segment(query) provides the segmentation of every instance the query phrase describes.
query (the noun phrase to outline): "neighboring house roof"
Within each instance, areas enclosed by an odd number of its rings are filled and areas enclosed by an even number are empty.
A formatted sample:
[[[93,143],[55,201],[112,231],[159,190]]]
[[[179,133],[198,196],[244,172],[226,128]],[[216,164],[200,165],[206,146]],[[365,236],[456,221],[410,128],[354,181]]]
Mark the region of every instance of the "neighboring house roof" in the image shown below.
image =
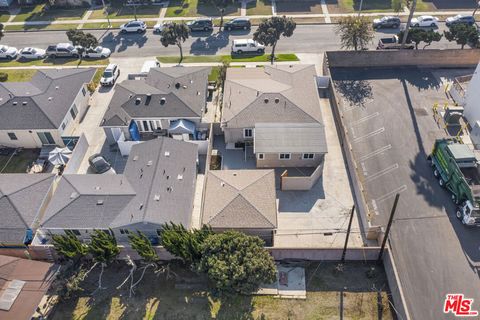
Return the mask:
[[[36,310],[55,277],[56,267],[50,263],[8,256],[0,255],[0,301],[0,319],[5,320],[31,319]],[[6,298],[5,302],[13,300],[13,304],[3,303],[2,297]],[[20,284],[19,290],[15,290],[16,285]],[[18,291],[18,295],[14,294]]]
[[[208,172],[206,183],[203,216],[202,220],[204,224],[209,224],[212,228],[229,229],[275,229],[277,225],[277,216],[275,182],[274,170],[212,170]]]
[[[229,68],[227,72],[223,96],[222,121],[229,128],[238,128],[253,127],[256,122],[299,123],[322,123],[321,113],[316,82],[316,73],[314,65],[282,65],[280,66],[266,66],[262,68]]]
[[[126,80],[116,85],[115,91],[101,125],[105,127],[114,126],[128,126],[131,120],[137,118],[167,118],[171,117],[184,118],[201,117],[205,109],[208,80],[208,76],[210,72],[210,67],[171,67],[167,68],[151,68],[145,79],[137,80]],[[160,104],[162,98],[166,99]]]
[[[57,69],[39,70],[33,77],[30,82],[8,82],[0,83],[0,130],[58,129],[59,128],[65,116],[68,112],[82,86],[92,80],[96,70],[95,68],[83,68],[79,69]]]
[[[127,226],[139,223],[146,223],[161,224],[172,221],[176,223],[181,223],[186,227],[190,226],[195,188],[197,149],[197,145],[187,142],[179,141],[169,138],[159,138],[132,146],[123,175],[97,175],[93,174],[81,175],[64,175],[47,209],[41,224],[43,228],[81,229],[112,228]]]
[[[283,152],[302,153],[327,153],[327,144],[325,134],[324,125],[317,123],[255,123],[254,146],[254,153],[279,153]]]
[[[22,244],[25,236],[26,229],[33,228],[40,210],[44,201],[53,182],[55,176],[51,174],[0,174],[0,244],[8,245],[9,244]]]

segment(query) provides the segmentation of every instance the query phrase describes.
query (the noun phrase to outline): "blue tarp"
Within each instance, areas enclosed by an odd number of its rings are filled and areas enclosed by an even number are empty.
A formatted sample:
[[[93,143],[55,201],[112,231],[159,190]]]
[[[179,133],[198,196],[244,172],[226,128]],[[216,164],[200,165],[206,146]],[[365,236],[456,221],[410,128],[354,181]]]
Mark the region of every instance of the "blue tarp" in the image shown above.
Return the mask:
[[[170,135],[171,134],[183,134],[185,133],[190,134],[194,134],[196,129],[195,123],[194,123],[190,121],[181,119],[176,121],[171,122],[169,130]]]
[[[140,135],[138,127],[135,121],[132,120],[129,126],[129,130],[131,138],[134,141],[140,141]]]
[[[33,240],[33,233],[32,229],[28,228],[27,230],[26,228],[26,232],[23,243],[26,245],[32,244],[31,243]]]

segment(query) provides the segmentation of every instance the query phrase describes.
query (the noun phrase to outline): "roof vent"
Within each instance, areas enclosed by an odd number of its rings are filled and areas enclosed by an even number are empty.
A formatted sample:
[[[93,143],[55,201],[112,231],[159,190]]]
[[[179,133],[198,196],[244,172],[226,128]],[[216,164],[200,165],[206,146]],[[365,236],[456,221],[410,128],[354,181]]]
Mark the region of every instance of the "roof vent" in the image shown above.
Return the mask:
[[[201,93],[199,92],[201,91],[197,91],[197,94],[199,97]]]
[[[144,205],[142,204],[144,203],[140,204],[139,209],[140,210],[142,210]]]
[[[177,177],[178,180],[183,180],[183,175],[179,174]]]
[[[151,166],[153,163],[152,159],[151,161],[150,159],[147,163],[147,166]]]
[[[181,84],[177,82],[175,85],[175,88],[178,89],[180,88]]]
[[[101,187],[100,186],[96,186],[95,185],[94,190],[99,191],[97,190],[101,190]]]
[[[146,96],[146,100],[145,105],[149,105],[149,104],[151,100],[151,94],[147,94]]]
[[[223,181],[220,183],[223,188],[225,185],[225,183]]]
[[[104,204],[104,200],[102,199],[98,199],[97,201],[97,205],[103,205]]]
[[[138,155],[136,155],[133,157],[133,161],[137,161],[139,159]]]
[[[78,193],[76,192],[72,192],[70,196],[70,199],[75,199],[78,195]]]
[[[156,194],[154,196],[154,200],[157,201],[161,200],[160,199],[160,195]]]
[[[168,180],[170,176],[168,174],[166,177],[166,180]]]
[[[238,173],[233,173],[233,177],[234,175],[236,178],[237,174]]]
[[[164,97],[163,96],[160,100],[160,104],[163,105],[166,103],[166,98]]]
[[[278,104],[280,100],[279,98],[275,98],[275,103],[277,103]]]
[[[185,85],[183,85],[183,89],[187,89],[187,86]]]
[[[164,152],[165,157],[169,157],[170,156],[170,152],[169,151],[165,151],[165,154]]]
[[[267,99],[266,97],[264,100],[264,104],[265,102],[267,104],[269,101],[268,97]]]
[[[257,91],[256,95],[258,98],[259,94],[259,91]]]
[[[192,80],[191,78],[190,83],[193,84],[193,79]]]
[[[55,86],[55,89],[58,90],[59,88],[59,86]]]
[[[171,188],[173,187],[167,187],[167,192],[171,193],[173,189]]]
[[[15,101],[14,100],[13,105],[17,105],[17,102]]]
[[[141,103],[141,98],[139,97],[137,97],[135,101],[135,104],[138,105]]]
[[[49,96],[48,101],[50,101],[54,98],[52,97],[50,97]]]
[[[133,96],[133,94],[129,94],[129,98],[130,100]]]
[[[27,105],[27,101],[23,101],[22,104],[23,105]]]

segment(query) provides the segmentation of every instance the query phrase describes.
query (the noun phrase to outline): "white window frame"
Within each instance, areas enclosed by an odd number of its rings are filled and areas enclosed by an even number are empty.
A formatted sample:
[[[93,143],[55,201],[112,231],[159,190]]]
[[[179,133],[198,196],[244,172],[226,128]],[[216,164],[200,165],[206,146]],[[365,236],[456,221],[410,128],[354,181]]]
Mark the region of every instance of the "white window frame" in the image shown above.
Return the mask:
[[[313,153],[303,153],[302,156],[302,160],[311,160],[315,159],[315,154]],[[312,157],[311,158],[307,156],[309,156],[312,155]]]
[[[258,153],[257,155],[257,159],[260,160],[264,160],[265,158],[265,154],[263,153]]]
[[[254,133],[254,129],[252,128],[244,128],[243,131],[243,137],[246,138],[253,138]],[[247,130],[250,130],[251,134],[250,136],[246,135]]]
[[[279,160],[291,160],[291,153],[279,153],[278,156]],[[288,155],[289,156],[285,158],[281,158],[281,155],[286,155],[284,156]]]

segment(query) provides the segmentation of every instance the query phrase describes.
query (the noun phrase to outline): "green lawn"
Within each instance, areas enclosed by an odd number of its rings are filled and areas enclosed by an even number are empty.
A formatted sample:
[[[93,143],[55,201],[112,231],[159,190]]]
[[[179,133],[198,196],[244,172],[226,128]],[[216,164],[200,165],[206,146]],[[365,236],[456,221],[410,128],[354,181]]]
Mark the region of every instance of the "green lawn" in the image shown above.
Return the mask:
[[[40,4],[35,6],[22,7],[20,13],[15,17],[14,22],[33,21],[42,21],[65,20],[74,20],[81,19],[87,10],[85,7],[68,9],[62,9],[56,8],[44,9],[46,5],[44,4]]]
[[[63,30],[76,29],[78,26],[78,24],[49,24],[47,25],[9,25],[5,27],[6,32],[7,31],[17,31],[26,30],[24,31],[33,30]]]
[[[11,15],[7,12],[0,12],[0,23],[7,22],[9,20],[10,16]]]
[[[110,7],[110,12],[108,16],[111,19],[134,19],[134,11],[133,6],[123,6],[123,2],[117,3],[115,2],[113,6]],[[162,6],[154,5],[148,5],[144,6],[137,6],[137,18],[155,18],[159,16]],[[103,19],[107,17],[104,14],[103,9],[99,9],[93,11],[89,19]]]
[[[171,0],[167,9],[165,17],[202,16],[220,16],[219,11],[213,6],[209,4],[204,3],[200,4],[198,0]],[[225,10],[225,15],[240,15],[240,2],[235,2],[227,6]]]
[[[229,62],[269,62],[270,56],[268,53],[263,55],[251,55],[253,56],[243,55],[240,56],[236,55],[233,56],[229,55],[202,56],[184,56],[182,63],[194,63]],[[294,54],[276,54],[276,62],[291,61],[299,61],[298,57]],[[179,63],[179,56],[161,56],[156,58],[162,63]]]
[[[38,70],[30,69],[25,69],[27,70],[19,69],[2,69],[1,68],[0,73],[6,73],[8,76],[7,82],[25,82],[30,80],[37,71]]]
[[[105,29],[108,27],[108,23],[106,22],[102,23],[86,23],[83,25],[83,29]],[[124,23],[122,22],[111,22],[111,27],[114,28],[118,28]]]
[[[257,1],[253,1],[247,2],[247,15],[271,15],[272,13],[272,5],[270,0],[255,0]]]
[[[4,156],[0,155],[0,173],[26,173],[28,167],[31,163],[37,159],[40,151],[39,149],[25,149],[14,156]]]
[[[364,0],[363,3],[362,12],[392,12],[391,0]],[[358,10],[360,2],[360,0],[338,0],[338,7],[341,12],[353,12]],[[416,10],[421,11],[425,11],[433,8],[431,6],[423,0],[418,0]],[[329,3],[334,1],[326,1]]]
[[[10,67],[33,66],[49,66],[62,65],[67,66],[80,65],[84,66],[93,65],[108,65],[110,59],[90,59],[79,61],[81,60],[70,58],[59,58],[53,59],[47,58],[43,60],[21,61],[17,60],[7,61],[0,61],[0,68],[2,67],[6,68]]]

